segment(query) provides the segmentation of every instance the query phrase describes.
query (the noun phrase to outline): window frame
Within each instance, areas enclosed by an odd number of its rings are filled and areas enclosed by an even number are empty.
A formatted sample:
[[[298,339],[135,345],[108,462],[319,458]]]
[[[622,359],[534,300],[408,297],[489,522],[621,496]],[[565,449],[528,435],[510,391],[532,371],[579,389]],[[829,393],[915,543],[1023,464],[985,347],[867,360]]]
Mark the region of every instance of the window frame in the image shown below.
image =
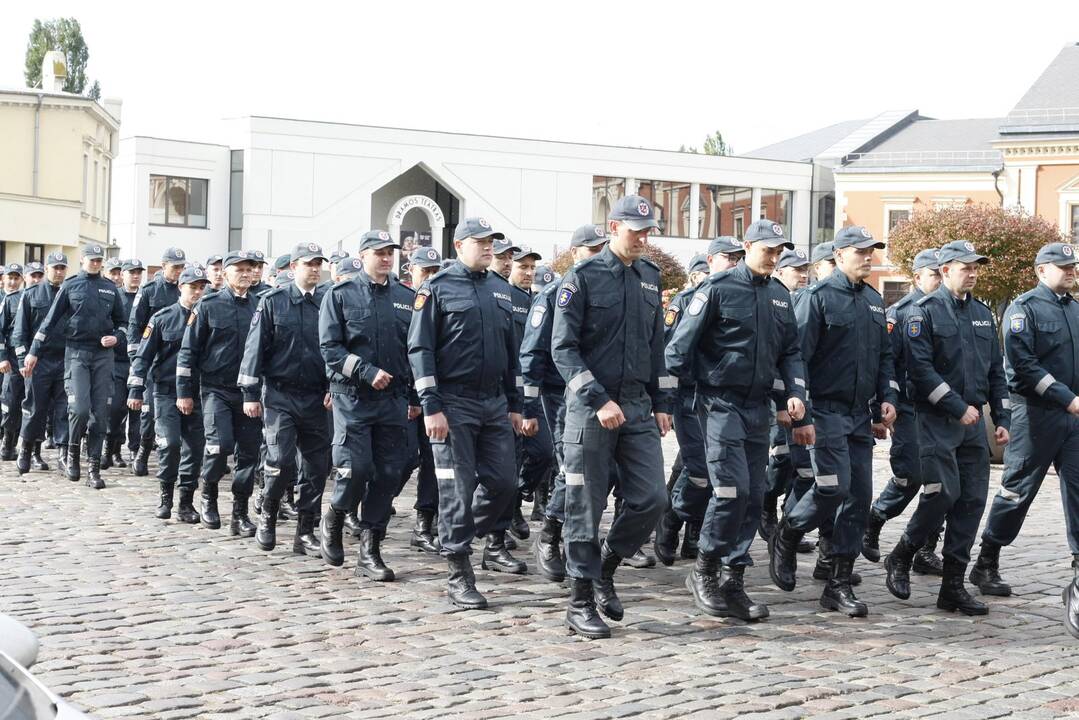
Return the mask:
[[[152,185],[155,178],[160,178],[164,179],[165,195],[165,214],[163,222],[148,221],[148,225],[155,227],[165,227],[179,229],[186,229],[205,230],[209,229],[209,202],[210,198],[209,187],[210,179],[201,177],[165,175],[155,173],[151,173],[148,178],[148,186]],[[182,224],[169,222],[170,206],[168,195],[174,181],[183,181],[187,197],[186,210],[184,217],[186,221]],[[205,196],[203,200],[204,220],[202,225],[194,225],[190,223],[191,193],[192,181],[201,181],[205,190]],[[153,210],[152,196],[148,200],[148,209]]]

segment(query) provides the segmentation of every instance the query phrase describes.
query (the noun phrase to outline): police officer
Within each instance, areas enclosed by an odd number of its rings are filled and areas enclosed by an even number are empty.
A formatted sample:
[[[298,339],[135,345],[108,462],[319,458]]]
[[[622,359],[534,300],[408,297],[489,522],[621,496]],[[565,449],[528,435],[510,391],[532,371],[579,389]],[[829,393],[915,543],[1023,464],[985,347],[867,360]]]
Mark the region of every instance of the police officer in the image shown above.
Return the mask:
[[[555,452],[552,435],[551,439],[552,465],[546,477],[546,481],[539,484],[533,493],[530,520],[535,521],[542,521],[545,515],[546,507],[553,489],[555,475],[559,472],[558,456]],[[560,276],[548,265],[537,266],[534,275],[532,289],[533,301],[546,286],[556,282]]]
[[[508,239],[504,238],[494,240],[493,248],[494,256],[490,269],[497,273],[504,279],[509,280],[512,269],[514,254],[521,250],[520,248]]]
[[[266,282],[264,278],[265,268],[267,264],[265,253],[257,249],[252,249],[247,251],[247,256],[255,263],[255,267],[252,273],[252,282],[250,290],[254,297],[260,297],[274,289],[272,285]]]
[[[113,467],[126,468],[127,464],[123,458],[122,453],[125,437],[125,420],[128,426],[138,424],[139,414],[129,408],[125,401],[127,394],[128,378],[131,362],[126,347],[116,347],[114,351],[113,387],[112,401],[109,413],[109,426],[101,466],[102,471]],[[124,305],[124,317],[129,318],[140,286],[145,268],[140,260],[131,259],[120,262],[121,281],[119,286]],[[128,436],[132,435],[130,426]]]
[[[927,537],[947,521],[943,550],[943,578],[936,607],[971,615],[987,614],[987,606],[970,595],[964,585],[964,574],[987,497],[989,476],[989,449],[981,409],[988,401],[996,427],[994,440],[1001,447],[1009,442],[1010,404],[992,310],[972,297],[980,266],[989,259],[977,253],[973,244],[959,239],[940,248],[941,287],[917,301],[907,317],[905,347],[907,372],[912,384],[917,416],[923,483],[918,505],[897,545],[884,561],[888,591],[903,600],[910,597],[909,573],[914,553],[923,545]]]
[[[118,287],[122,287],[122,261],[118,258],[107,258],[103,265],[106,277]]]
[[[46,418],[52,418],[53,439],[60,452],[60,470],[66,475],[66,462],[68,437],[67,408],[67,394],[64,389],[64,354],[66,339],[62,333],[55,333],[40,347],[36,371],[32,376],[24,365],[28,349],[49,310],[67,273],[67,258],[63,253],[53,252],[47,258],[46,280],[25,291],[17,307],[12,335],[12,341],[22,377],[26,380],[22,422],[16,465],[20,475],[31,470],[31,453],[42,440],[46,427]]]
[[[658,266],[643,257],[649,232],[658,225],[650,202],[635,194],[620,199],[611,212],[608,229],[612,238],[602,252],[572,268],[563,278],[557,301],[552,336],[552,357],[567,383],[567,414],[563,438],[566,480],[566,534],[567,574],[574,580],[565,624],[572,631],[591,638],[610,637],[610,630],[596,612],[596,606],[611,619],[621,620],[624,612],[612,579],[621,559],[637,553],[667,506],[660,440],[671,428],[670,408],[675,379],[667,374],[663,359],[663,316],[660,304],[660,272]],[[607,496],[612,463],[617,466],[624,506],[601,546],[598,531]]]
[[[656,555],[665,566],[673,565],[678,547],[678,534],[683,524],[687,524],[681,555],[685,560],[697,554],[692,550],[711,497],[704,446],[704,435],[695,400],[696,392],[693,377],[678,378],[674,412],[674,428],[679,441],[681,467],[671,488],[669,508],[664,512],[657,527],[654,548]],[[744,258],[745,250],[736,237],[720,236],[710,242],[705,258],[709,274],[720,273],[734,268]],[[669,342],[696,290],[694,285],[673,298],[664,315],[665,342]]]
[[[219,529],[220,519],[217,503],[219,482],[225,471],[228,455],[235,453],[236,462],[231,489],[233,498],[230,531],[233,536],[252,537],[257,529],[248,516],[248,503],[254,488],[254,471],[258,460],[262,425],[261,420],[244,414],[242,394],[237,384],[241,359],[257,301],[249,291],[256,263],[243,251],[231,251],[224,260],[225,286],[221,291],[206,294],[191,311],[176,365],[177,405],[183,415],[193,414],[195,407],[195,398],[201,396],[204,422],[205,450],[202,471],[201,524],[210,529]]]
[[[21,405],[24,395],[24,385],[22,376],[17,372],[17,359],[11,339],[15,313],[22,293],[23,267],[15,262],[3,267],[3,298],[0,302],[0,341],[2,348],[0,355],[0,372],[4,375],[0,397],[3,413],[2,424],[2,440],[0,440],[0,460],[9,461],[17,458],[16,444],[21,416]]]
[[[836,268],[833,242],[825,242],[814,247],[811,253],[811,261],[815,282],[820,282],[826,279]]]
[[[285,273],[290,269],[291,257],[289,253],[286,253],[277,257],[274,262],[271,277],[274,281],[274,286],[277,287],[277,279],[280,274]]]
[[[331,288],[322,306],[319,334],[323,358],[331,373],[331,392],[333,399],[333,464],[335,472],[335,492],[322,520],[322,553],[328,564],[338,566],[343,563],[342,529],[346,514],[360,502],[360,543],[355,574],[377,581],[394,581],[395,575],[381,557],[381,549],[406,457],[406,432],[408,417],[419,415],[418,400],[411,396],[411,378],[407,354],[408,327],[411,320],[414,293],[394,279],[391,274],[398,245],[387,231],[376,230],[365,233],[359,243],[359,258],[363,269]]]
[[[260,301],[246,337],[246,344],[239,370],[238,383],[243,392],[245,415],[250,418],[262,418],[266,445],[264,497],[256,537],[259,548],[270,552],[276,546],[276,526],[282,498],[300,476],[299,507],[293,553],[319,557],[319,543],[314,534],[329,465],[328,383],[319,344],[319,314],[324,292],[318,286],[325,257],[317,243],[299,243],[288,256],[295,280],[266,293]],[[304,471],[298,469],[298,455]]]
[[[565,580],[565,560],[562,548],[562,531],[565,520],[565,469],[563,435],[566,411],[565,381],[551,357],[551,340],[555,310],[560,282],[552,279],[539,293],[533,302],[520,351],[524,398],[524,420],[526,424],[546,422],[549,426],[559,469],[553,480],[551,493],[546,505],[542,528],[533,550],[540,573],[555,583]],[[604,226],[588,224],[578,227],[571,236],[570,247],[574,262],[579,263],[601,252],[608,240]]]
[[[794,249],[779,225],[763,219],[750,226],[745,237],[746,260],[730,271],[711,276],[695,292],[675,330],[665,353],[670,373],[693,382],[705,432],[705,449],[712,496],[707,504],[696,565],[685,581],[700,609],[708,614],[724,617],[731,615],[750,622],[768,617],[768,607],[749,598],[744,589],[744,568],[751,563],[749,550],[759,522],[765,486],[769,439],[770,399],[780,382],[785,390],[781,408],[797,421],[805,416],[805,374],[799,348],[797,327],[786,287],[772,275],[785,248]]]
[[[1041,247],[1034,260],[1039,285],[1016,299],[1004,314],[1009,328],[1004,334],[1005,368],[1011,394],[1011,440],[1004,452],[1004,471],[999,492],[994,498],[982,535],[980,552],[969,579],[986,595],[1009,596],[1012,588],[999,576],[999,554],[1002,546],[1010,545],[1017,537],[1029,509],[1051,464],[1058,472],[1073,565],[1079,578],[1079,395],[1079,308],[1070,292],[1074,289],[1077,258],[1072,244],[1054,243]],[[1071,634],[1079,638],[1079,625],[1075,611],[1076,585],[1072,581],[1065,590],[1065,624]]]
[[[183,268],[178,280],[180,297],[177,303],[155,313],[148,322],[139,348],[131,364],[127,406],[134,411],[140,411],[148,376],[157,384],[153,396],[157,406],[154,413],[159,466],[157,474],[160,484],[160,501],[156,516],[163,520],[171,517],[174,489],[178,483],[180,495],[177,517],[182,523],[197,524],[200,518],[192,503],[202,463],[205,443],[201,402],[196,393],[190,412],[182,415],[176,401],[176,368],[177,358],[192,309],[202,296],[209,283],[206,272],[193,265]]]
[[[150,317],[157,312],[176,303],[179,298],[178,278],[188,258],[181,248],[169,247],[162,253],[160,276],[141,286],[133,302],[128,327],[128,354],[130,358],[136,352]],[[137,476],[148,476],[148,461],[155,439],[153,391],[155,384],[152,377],[147,379],[143,403],[141,407],[139,448],[132,464],[132,473]]]
[[[406,463],[402,471],[399,493],[415,470],[417,474],[415,510],[415,525],[411,535],[410,546],[426,553],[438,553],[441,548],[434,520],[438,510],[438,487],[432,450],[421,415],[409,418],[406,434],[407,447],[406,454]],[[441,256],[435,248],[421,246],[414,249],[409,258],[408,265],[412,288],[419,288],[439,271],[441,264]],[[415,300],[413,291],[412,305]]]
[[[83,435],[89,430],[87,446],[90,466],[86,484],[96,490],[106,486],[100,475],[101,452],[109,421],[110,395],[114,389],[112,380],[114,348],[125,344],[125,320],[123,299],[118,288],[101,274],[105,252],[99,244],[84,246],[82,253],[82,271],[61,286],[48,313],[35,334],[24,361],[27,374],[32,376],[40,353],[47,345],[49,336],[54,334],[66,338],[64,387],[68,398],[68,439],[67,478],[77,482],[81,477],[80,452]]]
[[[527,570],[523,562],[516,561],[505,547],[506,511],[512,507],[517,487],[513,457],[506,450],[513,445],[513,432],[522,432],[521,399],[517,383],[518,369],[516,329],[512,316],[511,288],[501,276],[487,270],[493,259],[493,241],[505,239],[482,217],[468,217],[456,225],[454,244],[458,260],[417,290],[408,338],[409,359],[424,414],[425,429],[431,442],[439,485],[439,534],[449,567],[448,596],[453,604],[470,609],[485,609],[488,601],[477,591],[470,556],[472,538],[487,535],[482,567],[521,574]]]
[[[812,415],[794,422],[793,439],[798,444],[811,446],[815,484],[790,507],[770,540],[770,575],[777,586],[789,592],[796,585],[797,545],[806,531],[821,526],[821,557],[831,565],[831,573],[820,600],[821,607],[859,617],[867,615],[868,607],[855,596],[851,586],[853,562],[860,550],[872,492],[872,415],[870,401],[879,402],[881,421],[889,428],[894,421],[896,396],[891,345],[888,338],[882,297],[864,281],[870,274],[874,250],[885,247],[864,228],[853,225],[838,232],[834,241],[836,271],[807,290],[804,300],[794,305],[808,377],[807,389]]]
[[[208,257],[205,264],[207,274],[210,284],[206,291],[216,291],[221,289],[224,285],[223,256],[215,254]]]
[[[342,266],[344,262],[350,258],[349,252],[339,249],[332,252],[329,257],[330,271],[330,281],[335,284],[341,280],[342,270],[346,270]],[[356,271],[360,268],[355,267],[351,268],[352,273]]]
[[[892,343],[896,382],[899,386],[898,397],[897,418],[891,432],[890,463],[893,476],[871,508],[862,547],[862,555],[872,562],[880,560],[879,534],[886,521],[900,515],[915,497],[922,483],[918,434],[914,403],[905,364],[905,351],[904,342],[907,317],[919,299],[939,288],[941,280],[936,248],[918,252],[913,262],[913,290],[886,310],[887,329]],[[943,563],[933,552],[941,532],[939,528],[928,536],[925,544],[915,554],[912,567],[917,573],[941,575]]]

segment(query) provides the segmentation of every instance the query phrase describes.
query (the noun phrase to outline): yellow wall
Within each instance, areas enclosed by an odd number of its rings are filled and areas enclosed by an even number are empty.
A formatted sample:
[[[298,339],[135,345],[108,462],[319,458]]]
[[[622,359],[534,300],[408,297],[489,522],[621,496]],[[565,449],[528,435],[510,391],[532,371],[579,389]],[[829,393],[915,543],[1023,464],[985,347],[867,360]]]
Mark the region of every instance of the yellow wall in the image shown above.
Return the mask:
[[[0,193],[30,195],[32,191],[33,147],[33,134],[34,112],[33,108],[20,106],[7,106],[0,109],[0,187]]]
[[[914,212],[930,208],[933,197],[940,196],[963,198],[969,203],[985,203],[995,205],[1000,205],[1000,198],[995,191],[954,191],[935,188],[931,191],[919,192],[905,192],[845,191],[847,225],[863,225],[877,238],[885,238],[884,220],[886,204],[899,204],[892,198],[914,196],[913,208]]]
[[[1070,180],[1074,180],[1079,174],[1079,164],[1074,165],[1047,165],[1039,166],[1037,170],[1036,200],[1035,213],[1056,225],[1060,219],[1060,197],[1057,190]],[[1069,228],[1062,228],[1062,232],[1068,232]]]

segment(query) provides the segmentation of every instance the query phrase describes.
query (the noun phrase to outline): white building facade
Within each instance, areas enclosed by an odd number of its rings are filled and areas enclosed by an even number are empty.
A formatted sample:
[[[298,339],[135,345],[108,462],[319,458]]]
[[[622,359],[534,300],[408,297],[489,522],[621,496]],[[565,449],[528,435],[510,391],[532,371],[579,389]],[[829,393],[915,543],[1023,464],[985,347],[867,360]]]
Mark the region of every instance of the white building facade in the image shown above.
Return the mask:
[[[692,154],[688,153],[258,117],[229,121],[227,147],[139,137],[122,140],[114,194],[114,236],[125,253],[152,263],[166,246],[177,245],[197,258],[238,248],[259,249],[274,257],[287,252],[298,242],[318,242],[328,251],[343,249],[354,253],[360,235],[370,229],[387,229],[407,244],[427,244],[452,257],[452,232],[461,217],[482,215],[514,242],[536,248],[547,259],[567,246],[572,231],[582,224],[603,222],[612,203],[624,194],[640,193],[656,204],[662,227],[655,243],[684,261],[719,234],[740,236],[755,219],[765,217],[783,225],[797,245],[806,248],[811,234],[812,165],[808,163]]]

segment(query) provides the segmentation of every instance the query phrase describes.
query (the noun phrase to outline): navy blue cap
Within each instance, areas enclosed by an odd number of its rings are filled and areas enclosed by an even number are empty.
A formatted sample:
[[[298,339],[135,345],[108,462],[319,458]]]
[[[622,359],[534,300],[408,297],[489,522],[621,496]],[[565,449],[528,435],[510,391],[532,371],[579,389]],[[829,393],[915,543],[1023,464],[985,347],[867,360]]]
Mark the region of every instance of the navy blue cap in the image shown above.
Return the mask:
[[[292,259],[290,253],[286,253],[279,256],[275,259],[273,266],[276,271],[279,272],[286,270],[289,266]]]
[[[263,264],[266,262],[265,255],[261,250],[255,249],[243,251],[246,255],[245,259],[256,263]]]
[[[720,254],[744,254],[745,250],[741,243],[734,236],[720,236],[713,239],[709,244],[706,254],[710,256]]]
[[[932,248],[919,252],[915,257],[913,263],[913,270],[916,271],[926,268],[934,269],[935,270],[939,269],[939,250]]]
[[[940,266],[953,262],[986,264],[989,261],[987,257],[977,253],[974,244],[968,241],[957,240],[946,244],[940,248],[938,259]]]
[[[110,272],[115,269],[118,270],[122,268],[122,261],[118,258],[110,258],[105,261],[104,266],[105,270]]]
[[[438,251],[431,247],[419,246],[414,249],[409,257],[409,263],[418,267],[440,267],[442,259]]]
[[[32,275],[38,273],[44,273],[44,267],[41,262],[34,261],[27,264],[25,268],[25,273]]]
[[[1074,265],[1079,263],[1079,259],[1077,259],[1074,246],[1067,243],[1050,243],[1039,249],[1035,260],[1035,264],[1044,264],[1049,263],[1060,266]]]
[[[477,238],[481,239],[485,238],[504,239],[504,234],[497,232],[491,228],[490,224],[484,217],[469,217],[464,219],[455,227],[454,240],[462,240],[470,238]]]
[[[124,271],[144,271],[145,268],[141,260],[133,258],[122,261],[121,269]]]
[[[359,258],[347,257],[340,262],[337,271],[340,276],[347,277],[354,275],[363,269],[362,261]]]
[[[191,284],[199,282],[210,282],[205,270],[201,267],[195,264],[191,264],[184,267],[180,274],[178,281],[179,285],[187,284]]]
[[[294,271],[290,270],[281,270],[274,278],[274,287],[280,287],[294,281],[295,277]]]
[[[812,249],[811,260],[814,264],[823,261],[834,261],[834,250],[832,242],[826,242],[817,245]]]
[[[324,253],[322,248],[319,244],[312,242],[305,242],[296,244],[288,256],[288,261],[285,266],[294,261],[300,261],[318,259],[328,262],[328,259]],[[285,269],[282,266],[279,270]]]
[[[10,263],[3,267],[3,274],[17,274],[21,276],[23,275],[23,268],[20,264],[16,263]]]
[[[493,242],[493,255],[501,255],[507,252],[511,252],[515,253],[520,249],[511,241],[504,237],[496,237]]]
[[[64,253],[58,251],[49,254],[46,259],[46,267],[61,266],[68,267],[68,259]]]
[[[794,244],[786,238],[782,226],[776,222],[766,219],[760,219],[751,224],[744,235],[746,241],[753,242],[760,242],[769,247],[784,247],[789,250],[794,250]]]
[[[537,261],[542,259],[542,255],[536,251],[532,250],[529,245],[522,245],[517,248],[513,256],[513,261],[520,261],[528,257],[534,257]]]
[[[166,249],[162,255],[161,261],[162,265],[171,264],[186,264],[188,259],[185,253],[181,248],[171,247]]]
[[[90,259],[105,259],[105,253],[103,247],[98,244],[90,244],[83,247],[81,253],[83,258]]]
[[[871,233],[865,227],[859,226],[848,226],[841,229],[836,235],[833,241],[833,255],[835,250],[850,247],[861,249],[871,248],[882,249],[886,247],[884,242],[874,239]]]
[[[785,250],[781,255],[777,263],[777,269],[788,267],[807,267],[810,261],[805,252],[800,249],[793,250]]]
[[[331,264],[337,264],[350,257],[350,254],[346,251],[339,249],[332,252],[330,256],[329,260]]]
[[[691,259],[688,265],[688,273],[701,272],[709,272],[709,268],[707,258],[707,256],[703,254],[695,254]]]
[[[610,220],[624,222],[633,230],[638,231],[648,228],[659,228],[659,223],[655,218],[652,204],[641,195],[629,195],[621,198],[616,202],[610,213]]]
[[[597,225],[589,224],[578,227],[574,232],[571,239],[570,247],[594,247],[607,242],[608,238],[605,230],[602,225]]]
[[[257,262],[250,255],[248,251],[240,250],[229,251],[223,262],[223,267],[227,268],[231,265],[246,261]]]
[[[394,241],[390,233],[384,230],[372,230],[363,234],[360,240],[359,249],[359,253],[369,249],[379,249],[387,247],[394,247],[399,249],[400,245]]]
[[[558,276],[550,266],[541,266],[536,269],[533,284],[533,289],[537,291],[557,280]]]

